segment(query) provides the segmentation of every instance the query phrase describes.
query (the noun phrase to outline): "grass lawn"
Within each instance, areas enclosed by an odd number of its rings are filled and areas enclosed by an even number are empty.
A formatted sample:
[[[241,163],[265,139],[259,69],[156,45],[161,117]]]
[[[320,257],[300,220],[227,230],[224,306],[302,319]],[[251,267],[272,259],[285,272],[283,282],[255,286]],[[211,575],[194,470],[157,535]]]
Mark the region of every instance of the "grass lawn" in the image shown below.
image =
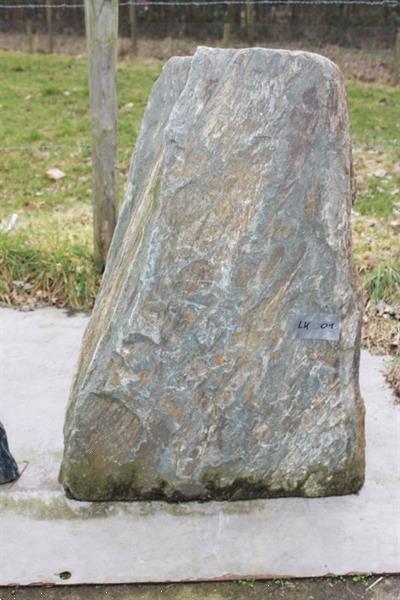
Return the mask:
[[[0,184],[0,302],[7,304],[33,306],[40,302],[84,310],[92,306],[100,278],[92,263],[90,139],[86,63],[84,58],[0,52],[2,83],[0,90],[0,137],[1,141]],[[363,279],[368,318],[364,343],[378,350],[395,353],[399,348],[398,318],[400,297],[400,94],[398,89],[386,85],[349,82],[348,89],[352,124],[355,167],[358,189],[358,201],[354,213],[354,248],[356,261]],[[119,133],[120,195],[122,199],[128,166],[149,92],[161,69],[162,62],[148,59],[120,63],[118,73],[119,99]],[[65,177],[54,182],[46,176],[46,171],[53,166],[64,171]],[[10,232],[4,231],[15,213],[18,219]]]

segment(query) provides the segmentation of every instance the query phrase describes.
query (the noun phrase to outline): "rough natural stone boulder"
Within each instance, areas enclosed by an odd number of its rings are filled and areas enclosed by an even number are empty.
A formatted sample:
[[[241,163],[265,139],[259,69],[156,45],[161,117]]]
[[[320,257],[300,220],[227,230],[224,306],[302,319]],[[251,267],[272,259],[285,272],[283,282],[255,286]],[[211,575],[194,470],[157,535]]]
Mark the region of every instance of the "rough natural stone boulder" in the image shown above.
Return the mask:
[[[8,443],[6,432],[4,427],[0,421],[0,484],[4,484],[13,481],[19,477],[19,473],[17,464],[11,454]]]
[[[103,283],[85,338],[67,413],[61,480],[70,496],[83,500],[140,499],[237,499],[290,495],[318,496],[357,492],[364,480],[363,406],[358,383],[361,306],[357,277],[351,261],[351,162],[348,115],[344,85],[336,65],[316,54],[263,49],[225,50],[199,48],[193,58],[171,58],[151,93],[131,168],[125,203],[112,244]]]

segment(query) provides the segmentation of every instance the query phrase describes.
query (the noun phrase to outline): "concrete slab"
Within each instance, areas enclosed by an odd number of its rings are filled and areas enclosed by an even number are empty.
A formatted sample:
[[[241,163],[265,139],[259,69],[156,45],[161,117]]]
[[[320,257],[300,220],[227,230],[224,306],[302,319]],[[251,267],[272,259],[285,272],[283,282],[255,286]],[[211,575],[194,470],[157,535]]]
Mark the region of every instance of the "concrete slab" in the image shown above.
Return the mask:
[[[19,481],[0,487],[0,585],[112,583],[179,581],[281,577],[308,577],[354,573],[395,573],[400,571],[400,471],[398,445],[400,438],[400,407],[396,406],[382,376],[383,359],[362,353],[361,386],[367,409],[367,481],[358,495],[317,499],[292,498],[241,502],[174,505],[159,503],[83,503],[67,499],[56,479],[62,450],[62,428],[68,390],[87,318],[81,315],[69,317],[61,311],[45,309],[29,313],[0,309],[1,354],[0,381],[0,414],[8,433],[11,449],[23,472]]]

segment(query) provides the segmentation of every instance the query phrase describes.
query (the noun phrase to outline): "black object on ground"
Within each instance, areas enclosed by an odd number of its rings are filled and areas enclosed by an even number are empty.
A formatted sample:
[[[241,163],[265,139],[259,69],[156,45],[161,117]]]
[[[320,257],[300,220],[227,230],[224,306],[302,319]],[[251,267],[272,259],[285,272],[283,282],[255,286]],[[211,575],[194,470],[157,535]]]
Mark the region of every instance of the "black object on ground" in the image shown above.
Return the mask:
[[[4,484],[13,481],[19,477],[19,473],[17,464],[10,452],[8,444],[6,432],[4,427],[0,421],[0,484]]]

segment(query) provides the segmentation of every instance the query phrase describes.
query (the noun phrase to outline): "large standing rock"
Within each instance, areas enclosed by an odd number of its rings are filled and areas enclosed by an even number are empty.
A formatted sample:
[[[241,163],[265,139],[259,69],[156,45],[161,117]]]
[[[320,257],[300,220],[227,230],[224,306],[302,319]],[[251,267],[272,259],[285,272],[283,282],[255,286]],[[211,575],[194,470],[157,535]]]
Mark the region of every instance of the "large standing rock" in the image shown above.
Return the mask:
[[[126,200],[115,234],[100,294],[87,330],[66,417],[65,450],[60,479],[71,496],[87,500],[132,499],[238,499],[284,495],[314,496],[357,492],[364,478],[363,408],[358,382],[361,307],[356,274],[351,262],[351,166],[349,128],[345,90],[338,68],[324,57],[309,53],[259,49],[227,50],[199,48],[194,57],[169,60],[152,92],[130,172]]]

